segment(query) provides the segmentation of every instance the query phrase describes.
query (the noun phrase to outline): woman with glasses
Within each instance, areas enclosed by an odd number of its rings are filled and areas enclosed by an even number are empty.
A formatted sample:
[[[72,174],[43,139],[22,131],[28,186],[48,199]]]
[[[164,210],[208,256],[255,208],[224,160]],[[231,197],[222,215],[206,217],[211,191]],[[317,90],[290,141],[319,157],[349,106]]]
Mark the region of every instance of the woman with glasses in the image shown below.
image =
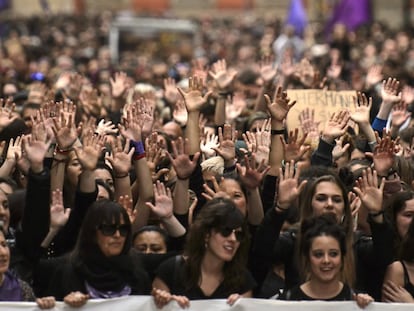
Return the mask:
[[[140,295],[149,293],[149,283],[147,273],[142,269],[139,259],[130,252],[132,235],[131,230],[131,224],[127,213],[121,205],[115,202],[104,199],[94,203],[89,209],[84,219],[74,251],[68,256],[49,260],[49,264],[53,265],[54,271],[50,276],[47,292],[58,300],[63,300],[72,307],[80,307],[90,298],[111,298],[129,295]]]
[[[203,206],[189,230],[187,242],[185,247],[184,256],[177,256],[166,261],[159,267],[157,276],[153,283],[153,294],[156,305],[161,308],[171,300],[175,300],[182,307],[188,307],[190,299],[218,299],[227,298],[230,306],[240,297],[251,297],[255,282],[246,267],[247,254],[249,245],[249,239],[247,225],[244,216],[231,200],[222,198],[214,198]]]

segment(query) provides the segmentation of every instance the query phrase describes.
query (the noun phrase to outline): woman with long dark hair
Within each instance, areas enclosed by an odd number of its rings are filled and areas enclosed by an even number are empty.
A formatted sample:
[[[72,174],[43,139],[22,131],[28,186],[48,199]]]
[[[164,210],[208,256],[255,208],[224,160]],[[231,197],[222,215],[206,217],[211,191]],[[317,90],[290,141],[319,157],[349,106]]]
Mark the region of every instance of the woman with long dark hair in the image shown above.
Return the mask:
[[[255,282],[246,268],[247,255],[249,244],[249,239],[247,225],[244,216],[231,200],[222,198],[214,198],[204,205],[191,226],[185,248],[184,255],[169,260],[163,263],[159,268],[158,274],[153,283],[153,293],[155,301],[158,307],[162,307],[171,300],[175,300],[183,307],[188,306],[190,299],[212,299],[227,298],[229,304],[233,304],[239,297],[251,297]]]
[[[49,261],[54,271],[49,280],[47,292],[58,300],[63,300],[71,306],[76,307],[82,306],[90,298],[110,298],[130,295],[149,294],[149,283],[147,274],[141,267],[137,257],[130,252],[132,236],[131,224],[127,213],[121,205],[115,202],[104,199],[94,203],[89,209],[84,219],[75,249],[70,255],[55,259]]]

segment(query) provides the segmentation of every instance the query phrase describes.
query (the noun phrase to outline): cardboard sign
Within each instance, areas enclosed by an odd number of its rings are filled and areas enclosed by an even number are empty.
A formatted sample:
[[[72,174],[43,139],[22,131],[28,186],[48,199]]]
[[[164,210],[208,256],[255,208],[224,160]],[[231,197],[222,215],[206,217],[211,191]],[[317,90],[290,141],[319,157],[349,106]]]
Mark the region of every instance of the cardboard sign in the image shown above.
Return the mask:
[[[326,123],[334,112],[338,112],[343,109],[347,109],[350,111],[355,111],[354,98],[357,95],[355,91],[330,91],[315,89],[292,90],[287,91],[289,97],[291,101],[296,100],[295,106],[288,112],[287,125],[288,130],[293,130],[297,127],[301,134],[302,130],[299,120],[299,115],[304,109],[308,108],[315,111],[314,116],[315,122],[320,122],[319,127],[319,131],[323,130]],[[352,120],[350,126],[354,127],[355,131],[358,131],[357,126],[354,126]]]

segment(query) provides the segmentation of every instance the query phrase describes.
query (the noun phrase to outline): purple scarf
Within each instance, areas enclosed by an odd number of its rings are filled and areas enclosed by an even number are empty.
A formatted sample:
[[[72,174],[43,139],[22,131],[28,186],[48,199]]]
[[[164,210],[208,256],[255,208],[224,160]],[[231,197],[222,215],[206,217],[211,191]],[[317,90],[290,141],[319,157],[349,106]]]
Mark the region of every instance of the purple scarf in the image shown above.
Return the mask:
[[[17,277],[8,271],[4,274],[4,280],[0,287],[0,301],[21,301],[23,300],[21,287]]]

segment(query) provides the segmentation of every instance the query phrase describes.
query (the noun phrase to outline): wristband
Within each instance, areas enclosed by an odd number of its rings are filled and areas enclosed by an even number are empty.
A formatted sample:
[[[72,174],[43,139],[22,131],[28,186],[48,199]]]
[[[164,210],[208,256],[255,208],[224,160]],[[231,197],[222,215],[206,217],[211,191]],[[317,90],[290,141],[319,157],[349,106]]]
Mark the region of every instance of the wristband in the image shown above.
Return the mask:
[[[121,179],[126,177],[129,176],[129,173],[124,173],[126,174],[119,175],[115,175],[113,176],[117,179]]]
[[[146,157],[146,153],[145,152],[140,154],[135,153],[132,158],[134,160],[139,160]]]
[[[273,129],[270,131],[271,135],[284,135],[285,133],[285,129],[275,130]]]
[[[376,217],[384,214],[384,210],[380,210],[380,211],[373,213],[369,213],[367,214],[371,217]]]
[[[277,203],[276,201],[276,206],[275,204],[276,209],[277,209],[283,212],[285,212],[290,208],[281,208],[278,201]]]
[[[130,141],[130,146],[135,148],[134,154],[136,155],[145,153],[145,151],[142,141]]]

